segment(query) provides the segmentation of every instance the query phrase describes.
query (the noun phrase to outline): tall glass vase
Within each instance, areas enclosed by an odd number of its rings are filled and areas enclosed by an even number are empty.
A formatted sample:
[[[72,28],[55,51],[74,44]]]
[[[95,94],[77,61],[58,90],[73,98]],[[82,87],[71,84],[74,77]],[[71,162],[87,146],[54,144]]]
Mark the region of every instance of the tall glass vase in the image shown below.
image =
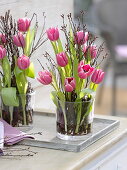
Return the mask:
[[[92,132],[92,126],[94,114],[94,100],[92,99],[88,101],[75,102],[71,102],[63,101],[58,100],[57,111],[57,120],[56,124],[57,132],[57,137],[61,139],[68,140],[81,140],[85,137],[84,136]]]

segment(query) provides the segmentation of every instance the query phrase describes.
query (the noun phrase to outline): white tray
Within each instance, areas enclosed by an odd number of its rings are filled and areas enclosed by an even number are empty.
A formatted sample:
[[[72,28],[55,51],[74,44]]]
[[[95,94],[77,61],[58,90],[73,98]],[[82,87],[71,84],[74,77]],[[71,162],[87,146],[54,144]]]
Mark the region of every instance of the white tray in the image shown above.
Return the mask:
[[[57,138],[56,135],[56,121],[55,114],[41,114],[41,113],[34,116],[34,121],[33,128],[30,130],[26,132],[30,134],[33,133],[42,132],[42,135],[34,134],[35,140],[31,139],[26,139],[21,142],[20,143],[20,144],[32,146],[48,148],[60,150],[63,150],[75,152],[79,152],[86,148],[87,147],[101,138],[117,128],[119,126],[120,122],[117,120],[104,119],[96,118],[96,117],[94,118],[93,127],[93,132],[85,136],[84,140],[76,141],[65,141]]]

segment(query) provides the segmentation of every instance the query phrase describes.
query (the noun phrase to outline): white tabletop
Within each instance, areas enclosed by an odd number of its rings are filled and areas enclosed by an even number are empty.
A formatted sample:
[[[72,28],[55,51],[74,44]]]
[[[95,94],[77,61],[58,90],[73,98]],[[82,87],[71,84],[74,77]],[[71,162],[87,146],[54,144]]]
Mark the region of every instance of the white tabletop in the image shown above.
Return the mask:
[[[126,118],[122,118],[105,116],[98,116],[97,114],[97,117],[106,118],[108,118],[120,120],[120,124],[119,128],[118,128],[109,134],[99,140],[81,152],[77,153],[64,151],[49,149],[33,147],[30,147],[29,150],[31,151],[38,152],[32,156],[28,156],[18,157],[19,156],[11,157],[0,157],[0,170],[16,170],[18,167],[18,170],[67,170],[78,169],[86,165],[95,158],[99,155],[100,155],[108,149],[110,148],[121,139],[125,137],[127,134],[127,120]],[[20,147],[20,151],[14,153],[17,154],[27,153],[27,151],[23,151],[21,152],[20,153],[21,149],[29,148],[26,146],[20,146],[16,145],[10,148],[16,149]],[[46,122],[49,123],[51,122]]]

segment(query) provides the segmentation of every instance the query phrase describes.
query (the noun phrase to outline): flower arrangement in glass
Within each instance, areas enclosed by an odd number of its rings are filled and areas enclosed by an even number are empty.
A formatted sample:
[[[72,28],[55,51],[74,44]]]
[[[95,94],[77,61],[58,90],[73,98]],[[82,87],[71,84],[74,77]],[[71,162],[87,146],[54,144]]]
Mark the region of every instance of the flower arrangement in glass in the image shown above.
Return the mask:
[[[91,132],[92,124],[93,120],[94,104],[95,94],[98,84],[102,82],[105,73],[100,69],[100,65],[103,60],[107,54],[103,56],[100,55],[103,49],[103,44],[98,47],[94,45],[95,41],[97,37],[93,36],[90,32],[88,32],[85,25],[79,20],[78,26],[73,22],[71,14],[68,15],[69,25],[69,29],[67,24],[65,24],[65,18],[63,14],[62,16],[63,24],[60,30],[64,33],[66,42],[64,49],[60,39],[59,32],[58,28],[49,28],[47,31],[47,36],[51,43],[55,53],[56,61],[46,52],[45,56],[48,61],[47,65],[49,70],[46,70],[40,62],[43,69],[43,71],[38,72],[39,76],[38,81],[44,85],[52,85],[55,90],[51,92],[51,97],[53,101],[57,108],[57,136],[62,139],[68,139],[73,140],[78,139],[82,139],[83,135],[85,135]],[[100,56],[102,57],[98,63],[97,61]],[[84,14],[81,13],[82,19]]]
[[[32,122],[33,107],[34,101],[34,92],[29,81],[26,77],[35,78],[35,75],[33,62],[30,61],[30,58],[32,55],[45,41],[43,37],[44,35],[43,30],[44,32],[44,24],[41,31],[40,35],[37,32],[38,28],[37,14],[33,14],[32,18],[30,19],[26,17],[24,18],[20,18],[16,23],[9,11],[7,11],[4,16],[0,16],[0,65],[1,69],[0,74],[0,86],[1,102],[1,106],[0,117],[6,121],[14,126],[27,125]],[[32,23],[34,24],[32,28]]]

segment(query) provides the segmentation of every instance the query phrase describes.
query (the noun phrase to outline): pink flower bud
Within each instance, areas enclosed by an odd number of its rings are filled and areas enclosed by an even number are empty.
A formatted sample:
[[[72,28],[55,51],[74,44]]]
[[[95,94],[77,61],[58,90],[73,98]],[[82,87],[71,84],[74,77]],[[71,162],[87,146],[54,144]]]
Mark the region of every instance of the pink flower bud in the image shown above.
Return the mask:
[[[30,60],[29,57],[28,57],[24,55],[22,55],[22,56],[18,58],[17,63],[18,67],[23,70],[24,70],[28,68],[30,64]]]
[[[93,59],[95,58],[97,53],[97,49],[96,46],[92,45],[94,46],[87,47],[89,46],[84,46],[83,51],[86,58],[87,53],[90,52],[90,56],[92,60]],[[86,53],[86,51],[87,51],[87,52]]]
[[[30,23],[31,23],[30,19],[26,18],[20,18],[20,20],[19,18],[17,22],[18,28],[18,30],[22,32],[24,32],[28,31],[29,27],[30,27]]]
[[[79,63],[78,70],[78,75],[81,79],[85,79],[92,74],[92,73],[94,69],[95,68],[91,67],[89,64],[84,65],[86,64],[81,63],[80,65]]]
[[[40,78],[37,78],[38,81],[44,85],[49,85],[52,81],[52,76],[50,72],[46,70],[42,71],[41,71],[38,73],[39,77]]]
[[[62,53],[58,53],[56,56],[57,64],[62,67],[64,67],[68,64],[68,60],[67,56],[65,52],[60,52]]]
[[[65,91],[67,92],[71,92],[75,89],[76,83],[75,79],[72,77],[68,77],[70,78],[66,78],[65,81],[64,85],[65,87]]]
[[[22,33],[20,32],[19,31],[18,35],[14,35],[13,37],[13,41],[16,46],[19,47],[25,47],[25,39]]]
[[[6,49],[1,47],[0,48],[0,59],[3,59],[6,55]]]
[[[59,38],[59,32],[57,28],[50,28],[46,31],[47,33],[48,39],[52,41],[57,41]]]
[[[100,69],[96,69],[93,73],[91,77],[91,81],[96,84],[98,84],[102,82],[105,74],[105,72],[104,72]]]
[[[7,40],[6,39],[5,35],[4,34],[0,34],[0,41],[4,44],[5,44]]]
[[[74,40],[75,38],[75,43],[79,45],[83,45],[88,39],[88,32],[78,31],[76,34]]]

